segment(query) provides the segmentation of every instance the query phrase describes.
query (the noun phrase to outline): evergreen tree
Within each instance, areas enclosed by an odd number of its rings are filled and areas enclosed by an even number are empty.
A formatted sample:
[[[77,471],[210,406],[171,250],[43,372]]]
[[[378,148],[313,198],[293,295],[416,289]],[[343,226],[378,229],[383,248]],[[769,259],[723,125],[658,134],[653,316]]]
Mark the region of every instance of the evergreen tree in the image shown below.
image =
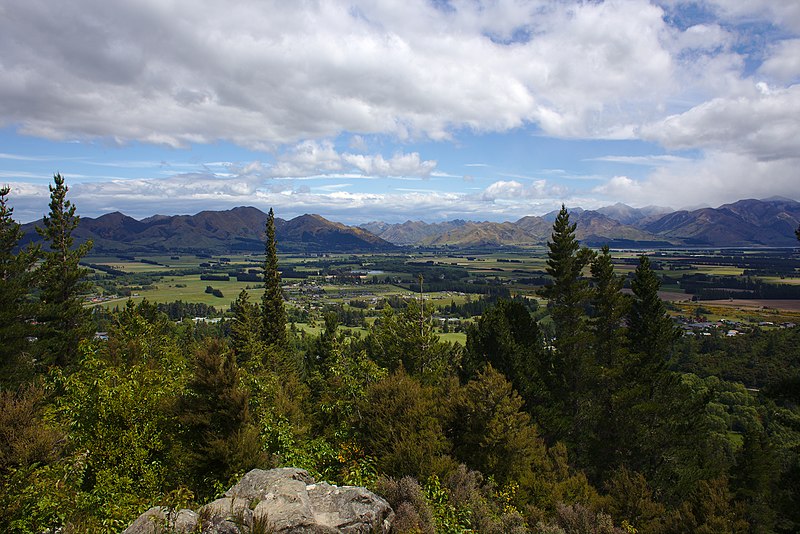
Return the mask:
[[[250,303],[248,290],[243,289],[231,306],[234,316],[231,327],[231,343],[239,365],[254,361],[256,355],[260,357],[260,324],[257,305]]]
[[[628,331],[631,350],[636,354],[637,360],[636,366],[644,380],[663,369],[674,344],[680,336],[680,332],[668,315],[663,302],[658,294],[660,282],[656,274],[652,271],[649,259],[643,255],[640,259],[631,285],[634,296],[628,319]]]
[[[541,376],[548,366],[543,349],[543,339],[538,325],[524,305],[517,301],[499,300],[497,304],[486,310],[477,322],[468,328],[465,353],[462,362],[462,380],[472,379],[489,364],[508,378],[527,404],[528,411],[547,402],[547,396]]]
[[[23,235],[19,224],[13,220],[13,209],[8,204],[9,187],[1,187],[0,192],[0,388],[15,389],[26,377],[30,361],[26,354],[30,347],[26,338],[32,334],[29,320],[32,316],[32,307],[28,300],[28,294],[32,281],[31,270],[36,259],[37,250],[31,247],[17,252],[16,249]]]
[[[76,208],[66,197],[68,189],[61,174],[55,174],[54,185],[49,186],[50,194],[49,215],[43,218],[43,228],[36,229],[48,244],[48,248],[42,254],[44,261],[36,273],[40,294],[40,307],[38,320],[41,326],[38,336],[44,362],[62,366],[69,365],[77,360],[79,342],[90,335],[89,309],[84,308],[82,295],[89,291],[90,285],[83,280],[90,271],[79,266],[80,260],[88,253],[92,246],[91,240],[75,247],[72,233],[78,226],[79,218],[75,213]]]
[[[599,479],[619,461],[618,454],[619,435],[626,432],[624,414],[620,411],[615,393],[618,389],[625,388],[624,376],[625,368],[628,363],[627,336],[624,322],[629,306],[629,301],[621,291],[624,283],[624,278],[615,274],[608,246],[604,246],[591,265],[591,271],[593,284],[591,302],[592,312],[589,325],[593,340],[592,361],[586,366],[590,377],[587,394],[584,399],[584,428],[588,434],[583,442],[579,457],[590,467],[589,472]]]
[[[430,315],[423,313],[417,301],[412,300],[404,310],[396,313],[389,306],[385,307],[381,317],[375,322],[363,344],[368,355],[380,365],[393,372],[402,367],[411,375],[429,383],[438,381],[451,372],[458,350],[448,343],[442,342],[434,329]]]
[[[522,410],[523,401],[503,375],[489,365],[459,391],[454,401],[454,410],[452,428],[455,457],[470,467],[492,477],[502,486],[515,482],[522,484],[523,492],[527,493],[542,485],[541,477],[547,469],[546,449],[527,413]]]
[[[249,408],[249,392],[240,385],[240,375],[233,353],[225,350],[221,342],[212,339],[203,343],[195,353],[195,367],[193,375],[187,384],[187,393],[180,403],[178,417],[183,429],[191,475],[195,480],[195,487],[199,494],[207,494],[219,481],[227,485],[231,476],[264,464],[267,458],[261,451],[257,430],[252,426]]]
[[[579,409],[579,395],[585,385],[585,363],[589,340],[585,326],[584,314],[588,296],[588,283],[582,276],[582,272],[592,259],[592,252],[579,244],[575,236],[576,224],[570,224],[568,211],[563,205],[554,223],[551,239],[548,243],[547,273],[552,277],[552,282],[541,289],[541,294],[550,300],[551,316],[555,332],[552,381],[550,386],[564,418],[559,424],[561,428],[545,429],[550,437],[561,438],[573,432],[567,428]]]
[[[284,348],[286,340],[286,315],[280,273],[278,269],[277,247],[275,235],[274,212],[270,209],[266,225],[266,245],[264,269],[264,277],[265,291],[262,298],[262,326],[261,333],[262,339],[266,344]]]

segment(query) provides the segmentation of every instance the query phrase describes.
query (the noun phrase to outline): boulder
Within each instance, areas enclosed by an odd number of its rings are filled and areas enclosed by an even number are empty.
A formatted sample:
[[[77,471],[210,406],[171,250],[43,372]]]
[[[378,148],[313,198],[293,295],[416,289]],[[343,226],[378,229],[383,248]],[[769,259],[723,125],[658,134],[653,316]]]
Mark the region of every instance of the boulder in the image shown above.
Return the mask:
[[[355,534],[380,532],[385,534],[390,531],[394,513],[386,501],[365,488],[318,483],[303,469],[281,468],[269,470],[252,470],[220,498],[200,508],[198,513],[188,510],[173,511],[162,507],[151,508],[125,530],[124,534],[159,534],[165,532],[200,532],[204,534],[241,534],[260,531],[279,533],[328,534],[338,533]]]

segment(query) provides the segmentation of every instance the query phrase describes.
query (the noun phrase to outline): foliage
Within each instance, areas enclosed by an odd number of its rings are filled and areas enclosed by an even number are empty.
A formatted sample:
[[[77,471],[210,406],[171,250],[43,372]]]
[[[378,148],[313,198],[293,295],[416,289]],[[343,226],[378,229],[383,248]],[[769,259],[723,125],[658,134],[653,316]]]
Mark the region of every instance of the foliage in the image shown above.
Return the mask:
[[[286,338],[286,313],[277,254],[277,243],[275,237],[274,212],[270,208],[266,225],[266,243],[265,258],[263,270],[265,291],[262,298],[261,308],[262,320],[261,336],[265,344],[279,346],[284,345]]]
[[[374,457],[379,471],[390,476],[412,476],[422,479],[437,473],[443,465],[443,455],[449,451],[449,444],[444,434],[443,419],[439,413],[443,408],[433,387],[424,385],[404,371],[400,370],[367,386],[363,401],[359,404],[360,422],[358,430],[367,453]]]
[[[79,218],[75,213],[76,208],[66,197],[68,189],[61,174],[55,174],[54,185],[50,185],[50,213],[42,219],[43,228],[37,228],[37,232],[43,237],[48,246],[42,253],[43,261],[37,272],[40,303],[38,319],[40,326],[37,335],[40,347],[39,351],[44,362],[63,367],[74,363],[78,359],[78,343],[90,334],[88,312],[83,306],[82,296],[88,292],[89,286],[82,280],[88,274],[88,270],[79,266],[80,259],[93,247],[91,242],[82,243],[75,248],[72,233],[78,226]]]
[[[236,475],[266,463],[267,457],[262,453],[257,431],[251,424],[248,401],[249,392],[239,384],[239,371],[232,352],[226,350],[220,342],[212,339],[200,345],[194,353],[194,370],[178,408],[178,418],[183,429],[184,453],[193,467],[193,490],[197,495],[212,496],[217,483],[227,484]]]
[[[405,309],[397,313],[388,307],[384,308],[383,314],[376,322],[364,341],[364,346],[368,356],[384,367],[393,372],[402,368],[411,375],[426,381],[434,381],[449,374],[459,356],[455,347],[441,341],[434,330],[431,316],[423,311],[415,301],[411,301]]]
[[[543,347],[543,339],[537,324],[531,316],[527,308],[517,301],[499,300],[496,305],[487,309],[477,322],[468,329],[466,348],[462,362],[462,378],[467,379],[472,378],[487,365],[491,365],[508,378],[527,404],[530,410],[547,400],[545,387],[541,375],[546,372],[549,363]]]
[[[586,362],[588,338],[585,326],[584,310],[589,296],[588,283],[582,276],[582,272],[592,259],[592,252],[585,247],[581,248],[575,236],[576,224],[570,224],[568,211],[563,205],[554,223],[551,239],[548,243],[547,273],[553,278],[539,293],[548,298],[555,334],[552,344],[555,353],[552,359],[552,369],[548,386],[553,395],[559,417],[544,430],[551,439],[566,439],[575,442],[576,427],[572,424],[579,410],[579,393],[584,387],[587,376]]]
[[[38,254],[38,249],[31,247],[16,251],[22,236],[20,226],[13,218],[13,210],[8,203],[9,187],[0,187],[0,389],[15,389],[30,377],[33,365],[30,343],[27,338],[33,334],[30,322],[34,315],[34,308],[28,297],[28,292],[34,280],[32,270]]]

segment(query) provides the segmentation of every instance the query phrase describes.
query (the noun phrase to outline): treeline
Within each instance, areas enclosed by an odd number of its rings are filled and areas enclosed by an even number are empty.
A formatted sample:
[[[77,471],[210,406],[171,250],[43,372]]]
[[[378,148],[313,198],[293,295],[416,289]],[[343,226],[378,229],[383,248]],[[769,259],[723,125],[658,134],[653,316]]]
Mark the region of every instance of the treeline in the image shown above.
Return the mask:
[[[787,284],[771,284],[752,277],[714,276],[703,274],[683,275],[679,282],[686,293],[696,296],[699,300],[706,300],[730,298],[743,299],[800,299],[800,286]]]
[[[645,256],[639,259],[629,295],[622,292],[623,279],[614,272],[608,248],[597,254],[579,246],[564,208],[554,224],[547,271],[553,281],[542,289],[553,333],[545,338],[526,301],[497,300],[468,331],[466,347],[441,342],[430,314],[413,299],[397,310],[388,305],[363,337],[340,330],[337,313],[326,313],[323,331],[318,336],[295,336],[287,321],[277,257],[272,209],[267,218],[263,297],[257,303],[243,290],[232,305],[233,318],[224,330],[203,330],[188,322],[175,324],[153,304],[129,304],[112,318],[107,340],[95,339],[84,330],[69,331],[77,343],[74,357],[30,361],[34,374],[4,386],[0,399],[0,523],[13,532],[118,532],[152,504],[181,507],[213,499],[240,474],[254,467],[295,466],[307,469],[318,479],[372,487],[395,508],[395,532],[577,533],[796,532],[800,526],[800,432],[797,391],[789,380],[775,382],[775,393],[757,395],[712,373],[689,374],[685,366],[702,364],[704,351],[682,342],[658,295],[659,281]],[[16,320],[0,323],[24,328],[29,322]],[[12,354],[17,360],[30,357],[24,351]]]

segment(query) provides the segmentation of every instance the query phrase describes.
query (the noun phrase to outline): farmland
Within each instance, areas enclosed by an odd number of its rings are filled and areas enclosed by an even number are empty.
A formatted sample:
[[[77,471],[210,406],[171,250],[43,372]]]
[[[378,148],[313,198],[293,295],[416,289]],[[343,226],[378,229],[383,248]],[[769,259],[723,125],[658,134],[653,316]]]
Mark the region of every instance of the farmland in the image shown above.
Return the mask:
[[[536,291],[546,282],[546,247],[465,251],[439,250],[409,250],[402,253],[361,254],[286,254],[279,257],[290,320],[304,332],[316,332],[325,312],[337,312],[342,326],[358,331],[377,317],[385,306],[400,308],[410,299],[424,299],[425,306],[439,321],[441,333],[446,339],[464,343],[464,326],[490,302],[500,297],[525,299],[541,319],[546,313]],[[775,324],[800,321],[800,274],[795,266],[800,265],[796,252],[790,249],[759,250],[649,251],[653,266],[662,281],[662,298],[667,302],[671,314],[688,322],[705,319],[751,325],[767,322]],[[94,305],[110,308],[122,305],[127,299],[164,303],[178,301],[208,305],[222,316],[243,289],[248,291],[252,302],[260,300],[263,289],[260,280],[263,257],[256,253],[230,256],[186,255],[122,256],[88,256],[83,263],[93,268]],[[613,251],[616,272],[630,277],[637,266],[640,250]]]

